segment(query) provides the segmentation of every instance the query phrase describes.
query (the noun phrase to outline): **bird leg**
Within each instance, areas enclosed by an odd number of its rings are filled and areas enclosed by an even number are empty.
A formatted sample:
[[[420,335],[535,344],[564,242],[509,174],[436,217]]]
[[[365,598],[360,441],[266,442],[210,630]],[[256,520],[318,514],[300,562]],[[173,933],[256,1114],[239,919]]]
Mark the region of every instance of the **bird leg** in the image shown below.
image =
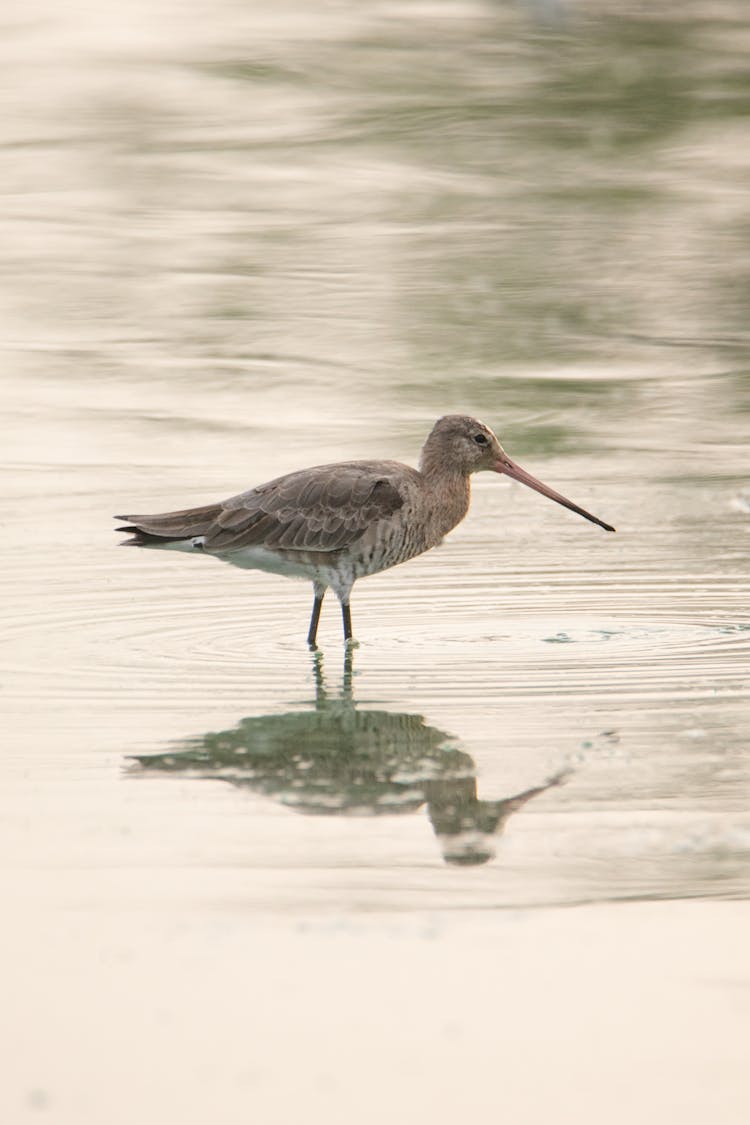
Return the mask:
[[[342,603],[342,613],[344,633],[345,642],[349,642],[353,640],[351,616],[351,611],[349,603]]]
[[[309,647],[313,649],[317,648],[316,640],[319,621],[326,587],[315,583],[314,586],[314,600],[307,640]]]

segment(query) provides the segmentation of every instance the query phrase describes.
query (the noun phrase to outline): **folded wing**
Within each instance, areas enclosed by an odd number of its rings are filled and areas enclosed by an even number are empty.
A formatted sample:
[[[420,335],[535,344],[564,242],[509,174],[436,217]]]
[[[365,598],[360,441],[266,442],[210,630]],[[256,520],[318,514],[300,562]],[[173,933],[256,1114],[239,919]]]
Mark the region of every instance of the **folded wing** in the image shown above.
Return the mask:
[[[404,503],[405,499],[383,462],[352,462],[317,467],[289,474],[214,505],[155,515],[122,516],[129,526],[117,529],[132,533],[134,545],[153,546],[201,536],[203,551],[222,552],[257,546],[278,550],[332,552],[350,547],[374,524],[393,515]]]

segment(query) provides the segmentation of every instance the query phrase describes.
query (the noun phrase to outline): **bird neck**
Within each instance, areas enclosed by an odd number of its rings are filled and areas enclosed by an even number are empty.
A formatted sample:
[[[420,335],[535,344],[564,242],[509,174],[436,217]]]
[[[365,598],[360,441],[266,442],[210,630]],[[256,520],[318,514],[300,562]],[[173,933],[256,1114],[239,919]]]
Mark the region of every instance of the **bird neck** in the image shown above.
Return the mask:
[[[420,467],[420,471],[433,501],[432,508],[439,526],[436,530],[441,538],[462,520],[468,511],[470,499],[470,477],[465,473],[447,468],[444,463],[440,465],[430,464],[429,459],[423,456]]]

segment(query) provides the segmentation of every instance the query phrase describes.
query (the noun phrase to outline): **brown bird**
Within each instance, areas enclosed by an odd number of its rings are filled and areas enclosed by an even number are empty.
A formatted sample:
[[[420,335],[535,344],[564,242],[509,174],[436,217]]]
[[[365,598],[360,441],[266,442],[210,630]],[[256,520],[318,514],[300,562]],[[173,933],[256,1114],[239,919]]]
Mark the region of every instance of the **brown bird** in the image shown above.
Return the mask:
[[[345,641],[352,642],[350,594],[355,581],[403,562],[436,546],[467,514],[470,498],[470,475],[483,470],[505,474],[609,531],[616,530],[527,473],[507,456],[494,433],[483,423],[468,416],[448,415],[437,420],[421,451],[419,469],[389,460],[340,462],[290,473],[219,503],[164,514],[116,516],[129,525],[115,529],[133,535],[124,545],[174,550],[214,556],[234,565],[313,581],[314,601],[307,642],[314,649],[324,594],[330,586],[341,603]]]

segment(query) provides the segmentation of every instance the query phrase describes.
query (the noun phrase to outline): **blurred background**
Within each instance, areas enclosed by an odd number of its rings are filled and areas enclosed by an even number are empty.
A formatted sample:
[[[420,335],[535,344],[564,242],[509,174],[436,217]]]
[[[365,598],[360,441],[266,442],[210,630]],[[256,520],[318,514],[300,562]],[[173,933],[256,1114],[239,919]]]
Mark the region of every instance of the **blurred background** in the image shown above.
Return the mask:
[[[572,1121],[747,1121],[747,1090],[735,1033],[738,913],[748,892],[750,412],[750,24],[743,0],[275,0],[131,0],[127,3],[33,0],[0,15],[0,292],[6,612],[0,667],[6,748],[0,766],[5,895],[12,921],[1,939],[15,1019],[5,1050],[16,1062],[3,1120],[132,1121],[135,1115],[194,1121],[377,1121],[393,1104],[437,1122],[488,1109],[501,1053],[506,1107],[532,1125],[562,1111],[535,1082],[539,1067],[567,1091]],[[361,647],[344,663],[336,606],[324,609],[319,661],[304,648],[311,590],[204,560],[114,550],[110,514],[206,504],[297,467],[357,456],[415,460],[434,419],[451,411],[479,415],[523,466],[619,529],[613,537],[503,480],[477,479],[471,514],[440,550],[356,586],[352,612]],[[634,1049],[638,1085],[611,1101]],[[335,1069],[354,1027],[364,1048]],[[454,968],[472,965],[470,996]]]
[[[3,32],[3,317],[13,371],[88,388],[89,407],[111,405],[114,385],[126,386],[133,434],[169,400],[211,384],[216,423],[243,402],[244,427],[317,425],[328,435],[345,415],[355,442],[382,442],[395,423],[420,440],[426,418],[462,405],[482,410],[505,432],[528,413],[550,412],[535,428],[535,445],[553,451],[566,441],[561,413],[580,408],[583,435],[605,449],[637,431],[639,455],[667,440],[701,441],[747,406],[748,209],[747,204],[748,25],[745,4],[607,2],[450,3],[276,3],[270,12],[253,3],[133,3],[123,5],[32,4],[5,14]]]

